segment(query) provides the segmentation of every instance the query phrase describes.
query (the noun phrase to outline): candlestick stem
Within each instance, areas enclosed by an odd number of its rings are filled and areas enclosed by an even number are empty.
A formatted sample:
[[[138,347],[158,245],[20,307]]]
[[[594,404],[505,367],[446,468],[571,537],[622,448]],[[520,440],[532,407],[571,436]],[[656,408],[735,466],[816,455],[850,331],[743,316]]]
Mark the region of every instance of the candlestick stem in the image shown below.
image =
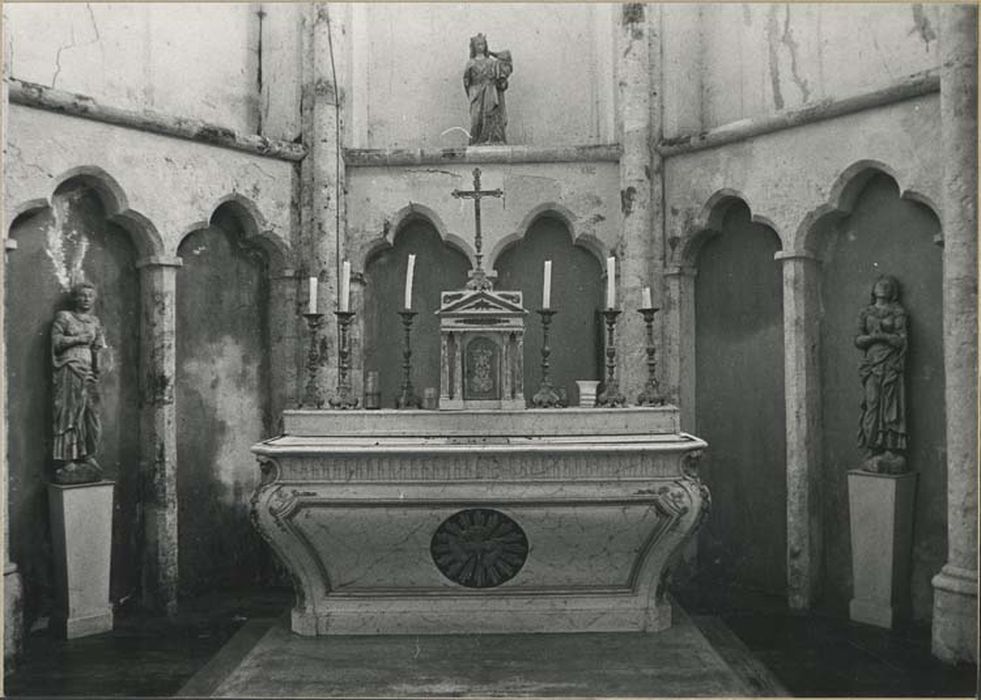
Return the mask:
[[[334,311],[338,321],[339,338],[338,359],[338,384],[336,394],[327,401],[332,409],[351,409],[358,408],[359,400],[352,393],[349,374],[350,370],[350,351],[349,328],[356,312],[346,311]]]
[[[310,336],[310,341],[307,358],[307,368],[308,372],[304,395],[299,407],[311,409],[315,408],[319,409],[323,407],[324,399],[319,380],[319,370],[326,356],[326,340],[320,335],[320,329],[323,324],[324,314],[306,312],[302,314],[306,321]]]
[[[660,394],[658,382],[656,376],[656,347],[654,342],[653,321],[656,313],[659,309],[655,307],[648,307],[637,310],[643,316],[646,328],[646,348],[648,375],[648,379],[644,389],[638,396],[637,402],[638,406],[660,406],[665,404],[665,398]]]
[[[607,378],[602,391],[597,397],[596,405],[602,407],[622,407],[626,405],[625,397],[620,393],[616,377],[616,322],[622,310],[610,308],[602,311],[607,327],[607,345],[606,350],[607,366]]]
[[[557,311],[550,309],[541,309],[537,311],[541,317],[543,333],[543,342],[541,351],[542,357],[542,376],[539,389],[533,397],[531,402],[534,407],[541,408],[553,408],[562,406],[561,398],[552,385],[549,373],[550,366],[549,361],[550,350],[549,339],[549,329],[551,318]]]
[[[411,329],[414,318],[417,312],[409,310],[403,310],[398,312],[402,318],[404,337],[403,364],[403,380],[400,394],[396,400],[396,409],[416,409],[420,407],[420,398],[415,395],[411,377]]]

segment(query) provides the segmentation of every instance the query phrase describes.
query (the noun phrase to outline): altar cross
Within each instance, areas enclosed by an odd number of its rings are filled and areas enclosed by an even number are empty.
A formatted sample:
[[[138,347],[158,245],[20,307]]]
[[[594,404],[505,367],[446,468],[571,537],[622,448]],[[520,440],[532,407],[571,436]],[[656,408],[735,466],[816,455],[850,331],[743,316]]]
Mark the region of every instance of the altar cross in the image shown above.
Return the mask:
[[[482,243],[481,220],[481,211],[480,202],[483,197],[503,197],[504,193],[502,189],[480,190],[480,178],[481,172],[479,168],[474,168],[473,173],[474,190],[453,190],[452,196],[461,199],[474,199],[475,233],[475,277],[482,278],[484,273],[482,267]]]

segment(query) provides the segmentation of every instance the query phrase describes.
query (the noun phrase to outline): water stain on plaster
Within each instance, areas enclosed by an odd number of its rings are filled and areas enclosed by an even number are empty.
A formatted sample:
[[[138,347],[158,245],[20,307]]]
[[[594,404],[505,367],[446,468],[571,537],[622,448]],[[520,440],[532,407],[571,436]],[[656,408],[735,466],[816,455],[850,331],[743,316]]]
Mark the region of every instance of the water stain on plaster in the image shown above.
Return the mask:
[[[926,16],[923,4],[919,3],[912,4],[912,10],[914,26],[908,33],[908,35],[918,34],[926,45],[926,50],[929,51],[930,46],[930,42],[937,39],[937,34],[933,29],[928,17]]]
[[[621,207],[622,213],[626,216],[631,214],[633,209],[633,205],[637,192],[636,188],[632,186],[629,186],[621,191]]]
[[[53,202],[53,223],[46,229],[44,252],[53,265],[55,276],[62,290],[67,291],[75,284],[83,280],[82,267],[89,244],[87,237],[80,232],[73,222],[72,205],[84,194],[83,190],[66,195],[56,195]]]

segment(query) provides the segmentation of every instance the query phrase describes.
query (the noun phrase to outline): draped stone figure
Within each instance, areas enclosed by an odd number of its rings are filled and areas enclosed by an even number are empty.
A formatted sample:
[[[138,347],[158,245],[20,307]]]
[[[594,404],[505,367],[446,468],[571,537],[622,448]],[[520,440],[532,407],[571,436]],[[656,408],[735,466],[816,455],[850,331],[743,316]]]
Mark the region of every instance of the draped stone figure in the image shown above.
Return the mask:
[[[482,33],[470,38],[470,58],[464,71],[464,86],[469,100],[470,116],[470,144],[506,144],[506,133],[507,116],[505,102],[505,92],[508,86],[508,79],[513,69],[510,51],[493,52],[488,49],[486,38]]]
[[[891,275],[883,275],[874,282],[871,303],[860,312],[855,345],[865,353],[859,369],[863,390],[858,437],[859,446],[865,450],[865,458],[861,467],[867,471],[896,474],[906,472],[907,427],[906,423],[905,368],[908,339],[908,320],[906,311],[899,301],[900,291],[898,280]]]
[[[101,480],[102,471],[95,459],[101,436],[101,423],[99,412],[100,353],[106,346],[101,322],[92,312],[97,294],[93,284],[81,283],[72,288],[71,295],[71,309],[57,312],[51,331],[51,343],[53,374],[53,458],[55,462],[54,482],[61,484],[84,483]]]

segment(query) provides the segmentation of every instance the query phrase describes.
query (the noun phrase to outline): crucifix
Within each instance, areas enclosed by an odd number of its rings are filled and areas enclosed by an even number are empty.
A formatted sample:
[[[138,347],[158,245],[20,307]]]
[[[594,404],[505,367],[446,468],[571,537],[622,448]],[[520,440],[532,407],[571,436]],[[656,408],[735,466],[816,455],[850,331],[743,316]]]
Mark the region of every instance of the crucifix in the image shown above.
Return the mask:
[[[482,266],[481,199],[485,197],[503,197],[504,193],[502,189],[480,190],[480,176],[481,172],[479,168],[474,168],[473,173],[474,190],[453,190],[452,196],[459,199],[474,199],[475,231],[475,268],[471,275],[471,279],[467,286],[474,289],[489,289],[493,286],[486,276]]]

